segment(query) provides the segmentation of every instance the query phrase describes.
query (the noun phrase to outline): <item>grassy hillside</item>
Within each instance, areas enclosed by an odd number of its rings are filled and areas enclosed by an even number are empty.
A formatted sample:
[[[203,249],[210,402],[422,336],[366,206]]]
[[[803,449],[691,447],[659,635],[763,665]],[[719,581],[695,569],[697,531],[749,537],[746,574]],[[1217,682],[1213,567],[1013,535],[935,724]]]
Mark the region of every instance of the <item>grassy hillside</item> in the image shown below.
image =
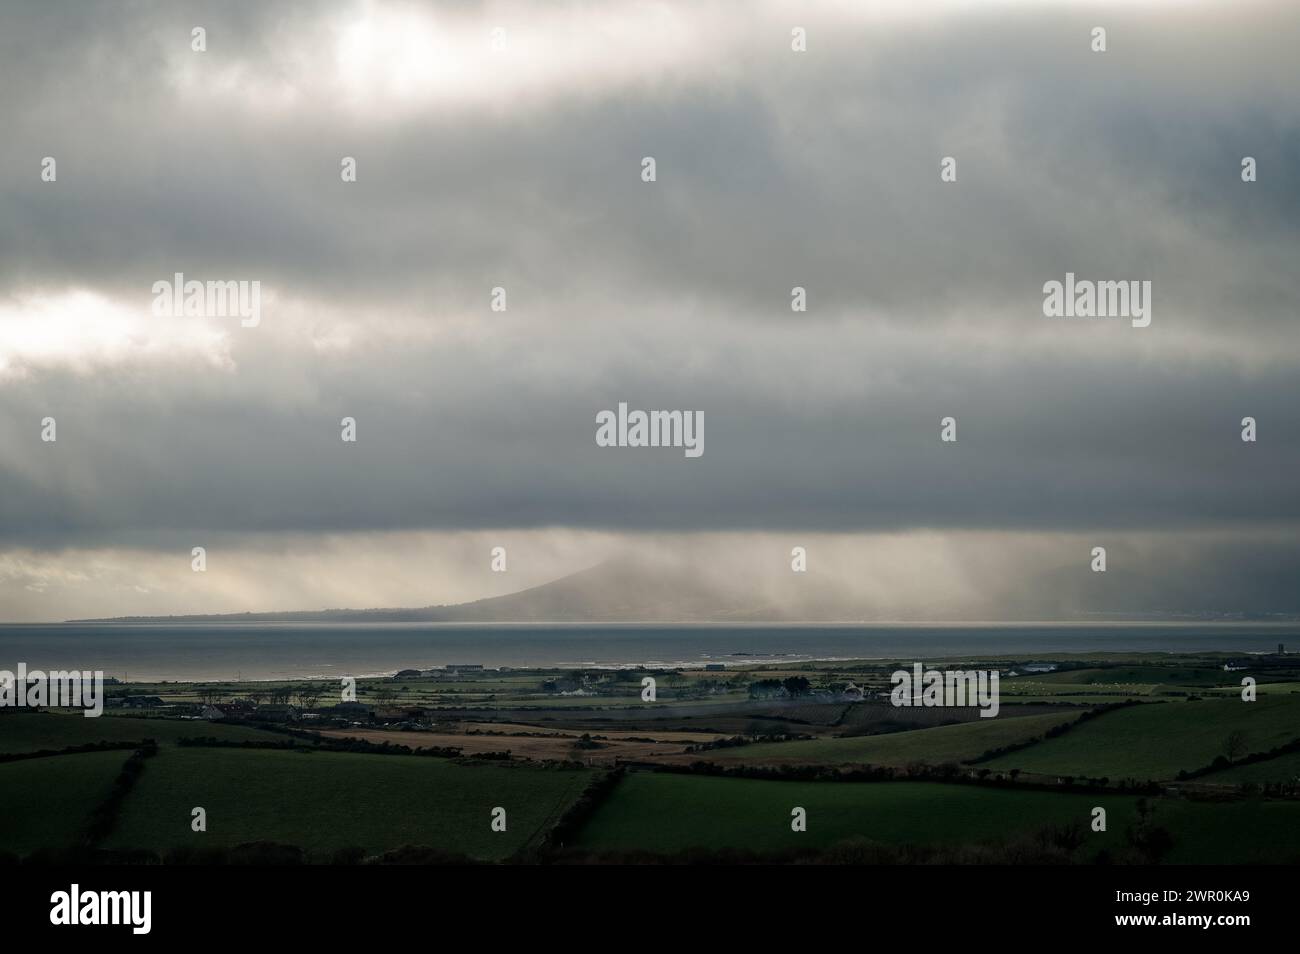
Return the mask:
[[[986,751],[1040,736],[1054,726],[1074,721],[1082,714],[1079,710],[1063,710],[1056,713],[1015,718],[998,717],[979,721],[872,736],[758,744],[706,753],[704,757],[712,761],[862,763],[893,766],[903,766],[916,762],[935,764],[960,761],[978,756]]]
[[[1112,778],[1171,779],[1181,770],[1203,767],[1223,753],[1226,737],[1236,729],[1244,733],[1247,752],[1264,751],[1300,736],[1300,695],[1277,695],[1246,704],[1238,699],[1153,703],[1114,712],[1084,723],[1059,737],[983,764],[996,771],[1018,768],[1029,772],[1063,775],[1106,776]]]
[[[591,848],[636,848],[668,852],[694,847],[776,850],[813,846],[824,847],[854,836],[892,844],[933,844],[996,840],[1015,828],[1086,820],[1093,805],[1105,805],[1112,814],[1111,833],[1097,836],[1109,844],[1131,812],[1132,798],[1013,791],[929,783],[814,783],[723,778],[662,773],[634,773],[627,776],[581,832],[579,846]],[[791,831],[791,810],[798,805],[808,812],[807,832]]]
[[[150,761],[125,805],[117,827],[105,843],[105,847],[166,849],[178,846],[231,846],[245,841],[266,840],[292,844],[318,853],[355,845],[374,853],[405,844],[424,845],[487,859],[502,859],[543,834],[587,784],[591,772],[494,763],[464,764],[436,758],[317,752],[204,748],[166,748]],[[490,811],[497,805],[507,809],[507,832],[490,831]],[[207,832],[191,832],[191,810],[198,805],[207,811]]]
[[[49,757],[0,764],[0,849],[23,855],[41,848],[63,848],[72,846],[79,836],[92,808],[107,796],[112,782],[131,753],[127,751],[108,751]]]

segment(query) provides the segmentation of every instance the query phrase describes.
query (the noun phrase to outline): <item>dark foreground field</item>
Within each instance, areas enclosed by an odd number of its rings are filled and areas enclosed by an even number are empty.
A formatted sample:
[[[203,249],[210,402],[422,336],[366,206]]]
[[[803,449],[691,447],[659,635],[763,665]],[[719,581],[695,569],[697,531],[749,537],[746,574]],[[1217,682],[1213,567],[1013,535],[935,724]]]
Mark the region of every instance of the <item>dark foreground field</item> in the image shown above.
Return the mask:
[[[1160,861],[1177,864],[1283,863],[1300,861],[1300,803],[1252,799],[1223,803],[1164,798],[1146,798],[1154,824],[1170,834],[1170,848],[1154,857],[1134,857],[1128,833],[1138,825],[1138,796],[1017,790],[922,782],[842,783],[779,781],[640,773],[628,774],[583,830],[574,847],[599,851],[685,852],[695,848],[775,852],[842,847],[846,858],[870,846],[943,848],[945,860],[958,860],[965,849],[974,861],[980,848],[1021,839],[1025,850],[1034,850],[1036,841],[1057,836],[1068,849],[1060,856],[1075,861]],[[1107,809],[1107,831],[1094,833],[1089,827],[1094,806]],[[791,829],[791,811],[797,806],[807,811],[806,832]]]

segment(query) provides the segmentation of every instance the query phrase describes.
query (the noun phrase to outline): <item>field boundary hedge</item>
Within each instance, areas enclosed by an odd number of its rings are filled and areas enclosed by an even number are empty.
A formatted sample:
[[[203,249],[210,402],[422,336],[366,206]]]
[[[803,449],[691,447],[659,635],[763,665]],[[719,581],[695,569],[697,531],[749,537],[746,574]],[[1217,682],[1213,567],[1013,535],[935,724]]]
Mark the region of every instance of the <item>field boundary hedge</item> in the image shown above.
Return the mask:
[[[1189,781],[1219,771],[1271,760],[1284,755],[1300,752],[1300,737],[1263,752],[1252,753],[1234,761],[1223,755],[1218,756],[1211,764],[1192,770],[1181,770],[1175,778],[1179,781]]]
[[[177,746],[184,747],[222,748],[310,752],[316,751],[345,752],[364,754],[457,758],[474,756],[463,756],[463,750],[458,747],[426,747],[417,749],[388,742],[374,743],[358,739],[335,739],[312,737],[312,745],[303,745],[294,739],[276,740],[238,740],[199,736],[177,738]]]
[[[928,782],[1054,792],[1067,791],[1079,793],[1157,795],[1164,793],[1164,786],[1159,782],[1124,778],[1112,784],[1108,778],[1062,776],[1058,782],[1018,780],[1019,770],[995,775],[984,769],[980,774],[966,773],[954,762],[936,766],[915,765],[902,769],[886,766],[867,765],[851,768],[822,765],[750,766],[721,765],[713,762],[698,761],[688,764],[633,762],[620,763],[622,767],[643,769],[662,773],[762,780],[834,783],[855,782],[901,783],[908,782]]]
[[[110,741],[102,740],[94,743],[86,743],[65,747],[61,749],[43,749],[30,752],[0,754],[0,764],[65,755],[83,754],[94,752],[135,750],[153,740],[119,741]]]
[[[563,847],[566,841],[574,838],[609,797],[624,777],[626,771],[620,767],[607,771],[599,772],[578,797],[561,816],[542,840],[541,851],[547,853],[556,851]]]
[[[126,759],[119,774],[115,779],[107,797],[89,813],[84,843],[86,847],[92,848],[112,831],[116,823],[123,802],[144,770],[145,761],[158,753],[158,744],[152,740],[147,740]]]

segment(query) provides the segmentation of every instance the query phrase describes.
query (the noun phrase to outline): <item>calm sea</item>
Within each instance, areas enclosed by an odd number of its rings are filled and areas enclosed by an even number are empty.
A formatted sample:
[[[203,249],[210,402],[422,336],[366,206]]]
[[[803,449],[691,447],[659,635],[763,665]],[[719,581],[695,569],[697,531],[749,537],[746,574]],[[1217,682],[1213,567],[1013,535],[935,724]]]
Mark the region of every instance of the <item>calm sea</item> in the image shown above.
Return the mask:
[[[0,624],[0,670],[13,671],[21,661],[31,669],[93,669],[130,681],[273,679],[379,674],[458,663],[519,667],[670,665],[819,659],[896,658],[918,661],[949,655],[1011,655],[1028,659],[1037,654],[1072,652],[1266,652],[1285,642],[1292,651],[1300,648],[1300,624],[1157,624],[817,625],[453,624],[403,623],[367,624]]]

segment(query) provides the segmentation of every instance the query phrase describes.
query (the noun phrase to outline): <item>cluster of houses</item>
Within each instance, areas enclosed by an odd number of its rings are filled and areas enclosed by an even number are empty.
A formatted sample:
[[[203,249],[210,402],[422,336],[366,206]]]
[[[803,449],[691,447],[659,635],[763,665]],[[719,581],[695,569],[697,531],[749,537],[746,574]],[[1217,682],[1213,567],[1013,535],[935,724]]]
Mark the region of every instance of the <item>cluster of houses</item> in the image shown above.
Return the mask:
[[[443,667],[434,669],[404,669],[396,672],[394,678],[398,679],[417,678],[430,678],[437,679],[469,673],[481,673],[487,670],[482,664],[449,664]],[[509,672],[512,668],[503,666],[494,670],[500,672]]]
[[[109,696],[105,701],[106,708],[126,710],[154,710],[170,716],[211,720],[228,720],[270,723],[294,723],[304,721],[346,722],[352,724],[372,722],[379,716],[385,724],[417,725],[433,718],[433,710],[420,707],[385,708],[383,712],[377,714],[375,706],[357,702],[347,702],[317,707],[290,704],[284,701],[263,703],[250,699],[237,699],[196,703],[167,702],[157,695],[131,694],[128,689],[125,693]],[[449,664],[439,669],[405,669],[394,674],[397,679],[432,678],[450,678],[469,673],[482,673],[486,668],[481,664]],[[118,679],[105,679],[106,684],[119,685]]]
[[[1295,653],[1287,654],[1283,643],[1279,643],[1275,654],[1260,654],[1247,657],[1230,659],[1223,664],[1224,671],[1292,669],[1300,668],[1300,658]]]
[[[793,691],[778,680],[765,680],[750,685],[749,694],[751,699],[766,700],[783,700],[798,699],[812,703],[856,703],[881,698],[881,692],[860,687],[851,682],[841,689],[822,687],[809,688],[805,691]]]
[[[334,705],[308,709],[290,704],[255,704],[246,700],[234,700],[229,702],[202,705],[198,715],[205,720],[235,720],[255,722],[287,723],[318,720],[341,720],[351,723],[372,721],[376,707],[358,702],[342,702]]]

